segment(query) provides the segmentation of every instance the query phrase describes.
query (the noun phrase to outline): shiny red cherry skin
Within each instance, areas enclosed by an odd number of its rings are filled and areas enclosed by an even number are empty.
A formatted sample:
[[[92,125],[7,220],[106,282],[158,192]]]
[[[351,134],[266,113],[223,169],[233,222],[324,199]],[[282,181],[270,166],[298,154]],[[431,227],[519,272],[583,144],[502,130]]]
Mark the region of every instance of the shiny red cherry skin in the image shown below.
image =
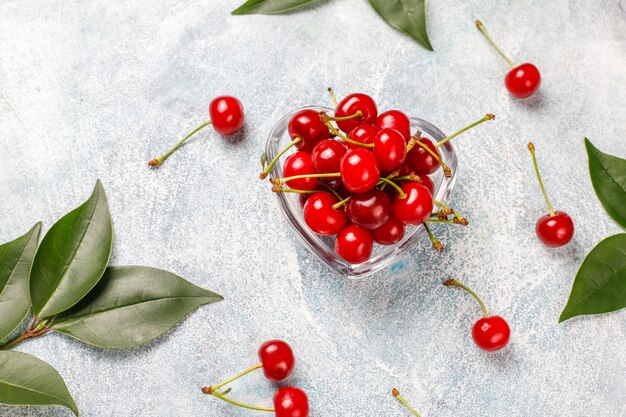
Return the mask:
[[[514,68],[505,75],[505,85],[511,95],[517,98],[526,98],[531,96],[539,89],[541,82],[541,76],[539,71],[536,66],[530,63],[524,63]]]
[[[314,165],[318,173],[334,173],[339,172],[340,163],[342,158],[346,152],[346,148],[339,142],[333,139],[324,139],[317,144],[313,149],[311,153],[311,157]],[[324,180],[333,180],[332,178],[330,179],[321,179]]]
[[[325,192],[321,192],[311,195],[305,204],[303,211],[304,220],[311,230],[317,234],[324,236],[330,236],[339,232],[345,225],[347,221],[347,217],[343,208],[335,209],[332,206],[339,201],[333,194]]]
[[[302,151],[299,151],[286,158],[284,165],[283,172],[284,177],[288,177],[300,175],[306,175],[317,174],[317,173],[310,154]],[[309,178],[304,178],[287,181],[286,185],[293,189],[310,190],[316,190],[318,183],[318,178],[314,177]]]
[[[298,388],[292,387],[283,387],[278,390],[274,396],[273,401],[274,403],[275,417],[308,417],[309,411],[308,397],[305,392]]]
[[[373,189],[363,194],[354,194],[347,203],[346,212],[351,222],[366,229],[374,229],[384,224],[389,218],[391,214],[391,198],[383,191],[377,189]]]
[[[356,264],[364,262],[370,258],[373,246],[373,239],[370,231],[355,224],[350,224],[340,231],[337,236],[335,242],[335,252],[343,259],[352,264]]]
[[[277,382],[286,379],[292,372],[295,366],[295,358],[291,347],[285,342],[281,340],[271,340],[264,343],[260,348],[258,353],[261,363],[263,366],[263,372],[267,379]]]
[[[288,131],[291,138],[293,140],[299,136],[302,140],[294,145],[299,150],[301,150],[310,153],[317,144],[319,142],[330,137],[330,131],[327,126],[323,123],[318,112],[311,109],[306,109],[298,112],[292,117],[288,125]]]
[[[239,131],[243,125],[244,121],[244,116],[243,107],[240,101],[236,98],[232,96],[219,96],[211,101],[209,107],[209,115],[214,129],[221,135],[231,135]]]
[[[376,124],[379,128],[383,129],[387,128],[394,129],[401,133],[405,140],[405,142],[408,142],[411,136],[411,123],[409,118],[402,112],[398,110],[390,110],[380,114],[376,120]]]
[[[415,145],[407,155],[407,161],[414,172],[421,175],[429,175],[437,171],[440,166],[439,162],[428,152],[418,145]],[[422,138],[418,140],[425,145],[437,155],[440,157],[440,154],[432,141],[426,138]]]
[[[354,141],[365,144],[373,144],[376,133],[381,129],[372,124],[361,124],[353,129],[348,135],[348,138]],[[359,147],[359,145],[355,145],[348,142],[343,142],[348,149],[353,149]]]
[[[551,216],[548,214],[539,218],[536,224],[536,233],[540,240],[546,245],[550,247],[560,247],[565,245],[570,242],[574,234],[574,225],[573,221],[569,215],[562,211],[555,211],[555,215]]]
[[[378,162],[379,167],[382,172],[390,172],[401,167],[405,160],[406,156],[406,141],[400,132],[394,129],[388,128],[384,128],[377,133],[374,140],[374,153]]]
[[[425,219],[429,217],[432,212],[433,206],[433,198],[429,190],[424,186],[416,182],[406,182],[401,188],[407,196],[403,200],[397,196],[392,205],[393,215],[399,220],[406,225],[420,225]]]
[[[394,217],[390,216],[388,220],[383,224],[377,228],[372,231],[372,235],[375,242],[382,245],[391,245],[396,243],[402,240],[405,234],[405,225]]]
[[[430,192],[433,197],[435,194],[435,185],[432,179],[427,175],[419,175],[421,181],[420,184],[426,187]]]
[[[353,193],[363,193],[368,191],[375,187],[380,177],[380,171],[376,157],[371,151],[362,147],[358,149],[349,150],[344,156],[341,161],[340,166],[341,179],[343,184],[347,190]]]
[[[507,345],[510,338],[510,328],[505,319],[500,316],[495,315],[482,318],[475,323],[472,330],[472,336],[477,346],[482,349],[488,351],[495,351],[503,348]]]
[[[335,112],[335,117],[341,117],[352,116],[361,110],[362,116],[352,119],[340,121],[336,121],[338,126],[343,132],[350,133],[356,126],[363,124],[375,124],[378,114],[376,103],[370,96],[360,93],[355,93],[347,96],[337,105]]]

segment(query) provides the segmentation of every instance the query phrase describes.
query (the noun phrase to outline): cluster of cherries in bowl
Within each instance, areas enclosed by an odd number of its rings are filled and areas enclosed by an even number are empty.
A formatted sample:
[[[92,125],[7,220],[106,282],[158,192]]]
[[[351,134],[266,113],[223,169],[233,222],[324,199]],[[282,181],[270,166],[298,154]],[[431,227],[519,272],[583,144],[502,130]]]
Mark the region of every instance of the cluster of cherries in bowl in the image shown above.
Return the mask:
[[[295,113],[288,124],[288,133],[292,141],[268,163],[262,158],[263,168],[259,178],[267,178],[276,162],[292,148],[296,151],[287,156],[283,163],[282,178],[269,178],[274,192],[300,193],[303,197],[303,217],[306,224],[314,233],[323,236],[336,236],[334,247],[336,254],[353,265],[367,261],[371,256],[374,244],[392,245],[402,240],[407,226],[424,226],[436,249],[441,250],[442,246],[428,229],[427,222],[467,224],[467,220],[446,205],[434,199],[435,185],[430,176],[440,169],[449,177],[452,171],[442,159],[438,148],[460,133],[495,117],[490,114],[437,143],[421,136],[421,132],[411,132],[411,120],[400,110],[390,110],[380,113],[373,98],[363,93],[350,94],[337,103],[333,91],[328,89],[335,104],[334,114],[307,108]]]

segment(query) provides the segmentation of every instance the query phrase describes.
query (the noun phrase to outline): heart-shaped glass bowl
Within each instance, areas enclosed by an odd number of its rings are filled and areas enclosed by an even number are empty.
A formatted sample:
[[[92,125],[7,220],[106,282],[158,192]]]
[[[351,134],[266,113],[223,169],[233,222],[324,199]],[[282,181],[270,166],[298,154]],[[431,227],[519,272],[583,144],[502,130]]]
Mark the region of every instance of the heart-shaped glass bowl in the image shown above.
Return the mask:
[[[383,269],[396,261],[421,239],[428,239],[423,227],[407,227],[405,237],[399,242],[393,245],[385,246],[375,244],[371,258],[365,262],[358,264],[352,264],[339,257],[334,250],[335,236],[327,237],[320,236],[311,231],[304,221],[300,195],[295,193],[284,193],[275,193],[281,209],[288,221],[307,247],[324,262],[339,273],[351,278],[361,278]],[[458,161],[453,148],[449,142],[439,148],[443,161],[452,169],[452,176],[448,178],[444,177],[441,169],[431,176],[436,186],[435,199],[446,204],[449,199],[455,182],[458,165]],[[291,140],[287,130],[289,122],[296,113],[305,109],[312,109],[318,111],[324,111],[332,115],[333,109],[322,107],[312,106],[295,110],[282,117],[276,124],[269,136],[266,147],[267,161],[272,160]],[[443,132],[433,125],[421,119],[415,118],[410,118],[412,131],[422,131],[422,137],[429,138],[434,142],[438,142],[446,137]],[[274,178],[279,178],[283,176],[283,165],[286,155],[278,161],[273,168],[270,175]]]

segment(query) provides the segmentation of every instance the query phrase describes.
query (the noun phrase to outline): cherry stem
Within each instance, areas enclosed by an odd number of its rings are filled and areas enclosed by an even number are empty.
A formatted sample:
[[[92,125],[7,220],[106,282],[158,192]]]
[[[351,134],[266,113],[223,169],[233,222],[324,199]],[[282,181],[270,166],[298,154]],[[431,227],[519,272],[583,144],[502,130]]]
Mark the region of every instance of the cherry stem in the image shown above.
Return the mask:
[[[334,106],[335,107],[337,107],[338,103],[336,97],[332,88],[330,87],[328,87],[328,91],[329,93]]]
[[[418,140],[417,142],[416,140],[416,145],[417,145],[423,149],[433,157],[441,166],[443,170],[445,178],[446,177],[451,177],[452,173],[451,169],[447,166],[439,156],[425,144]]]
[[[485,305],[481,298],[473,291],[470,288],[463,284],[453,279],[450,279],[446,281],[445,280],[444,285],[449,286],[456,286],[465,290],[473,296],[478,302],[483,312],[484,317],[486,318],[489,316]]]
[[[271,170],[278,160],[291,148],[298,143],[302,141],[302,137],[296,137],[276,155],[264,169],[259,176],[260,179],[265,179],[269,174]]]
[[[408,154],[420,139],[421,137],[422,132],[418,130],[410,139],[407,144],[406,153]]]
[[[339,137],[346,142],[351,143],[351,144],[368,148],[373,148],[375,144],[368,144],[352,140],[338,131],[330,122],[330,116],[324,112],[320,112],[320,117],[322,121],[329,129],[334,135]]]
[[[258,364],[243,371],[231,378],[223,382],[213,386],[207,387],[202,388],[202,391],[206,394],[213,394],[217,390],[222,387],[229,384],[242,377],[250,373],[262,368],[263,366],[262,364]]]
[[[481,21],[480,20],[476,20],[476,25],[478,29],[482,32],[487,39],[496,50],[507,62],[511,67],[511,68],[515,68],[515,66],[511,60],[506,56],[494,42],[487,33]]]
[[[280,185],[273,185],[272,190],[274,192],[292,193],[305,194],[313,194],[321,192],[323,192],[323,190],[306,190],[298,189],[286,188]]]
[[[363,116],[363,114],[360,110],[355,113],[355,114],[347,116],[338,117],[334,116],[328,116],[328,120],[337,121],[343,121],[355,119]]]
[[[344,199],[341,200],[337,203],[332,206],[333,210],[337,210],[347,203],[351,198],[351,196],[349,196]]]
[[[181,140],[171,149],[167,152],[161,156],[150,161],[149,160],[148,166],[155,167],[163,163],[170,155],[184,144],[189,138],[202,129],[207,126],[213,122],[210,120],[199,126],[185,137]]]
[[[388,184],[394,188],[395,188],[399,195],[398,196],[399,199],[405,199],[406,197],[406,193],[395,183],[393,181],[383,177],[381,177],[380,179],[379,177],[379,182],[383,181],[381,182]]]
[[[336,178],[341,176],[341,173],[325,173],[321,174],[309,174],[297,175],[289,177],[281,178],[274,178],[270,180],[271,183],[277,185],[285,184],[286,182],[299,179],[314,178]]]
[[[342,196],[328,184],[325,182],[321,182],[322,185],[338,199],[336,200],[342,200]]]
[[[47,333],[52,330],[50,326],[51,322],[51,319],[40,319],[35,317],[33,321],[27,330],[21,335],[8,342],[4,346],[0,347],[0,350],[7,350],[16,345],[26,340],[38,337],[43,335]]]
[[[437,239],[428,226],[425,222],[421,224],[424,226],[424,227],[431,241],[433,246],[438,252],[442,252],[444,248],[440,241]]]
[[[420,176],[414,173],[411,173],[411,174],[404,176],[394,178],[395,181],[412,181],[420,183],[424,181],[420,178]]]
[[[420,416],[416,410],[409,404],[399,392],[396,388],[393,388],[392,393],[392,395],[406,407],[412,412],[415,416],[420,417]]]
[[[276,411],[272,408],[254,406],[246,404],[241,403],[233,400],[221,394],[216,392],[215,392],[210,393],[210,394],[226,402],[239,407],[252,410],[269,412],[273,412]]]
[[[451,219],[426,219],[425,222],[432,223],[458,224],[460,224]]]
[[[398,178],[399,172],[398,170],[395,170],[385,177],[390,180],[396,179],[397,176]],[[380,188],[381,191],[384,190],[387,184],[388,183],[384,183]]]
[[[550,217],[555,216],[555,212],[550,202],[541,177],[536,157],[534,144],[530,141],[527,145],[532,157],[534,167],[538,181],[548,207],[550,213]]]
[[[495,114],[487,114],[481,119],[467,126],[444,139],[439,142],[435,144],[435,148],[437,148],[443,145],[449,141],[453,138],[470,129],[486,121],[491,120],[495,118]]]
[[[434,203],[439,206],[443,209],[454,215],[456,219],[455,223],[457,224],[461,224],[465,226],[467,226],[469,223],[467,219],[459,214],[459,213],[450,207],[443,203],[437,200],[434,200]]]

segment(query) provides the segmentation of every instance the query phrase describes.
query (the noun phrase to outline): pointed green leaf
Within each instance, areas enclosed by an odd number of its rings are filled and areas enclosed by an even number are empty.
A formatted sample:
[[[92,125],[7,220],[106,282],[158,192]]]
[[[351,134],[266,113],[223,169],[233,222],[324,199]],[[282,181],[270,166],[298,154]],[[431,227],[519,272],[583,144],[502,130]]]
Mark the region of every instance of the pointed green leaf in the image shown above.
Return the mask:
[[[296,9],[312,3],[318,0],[249,0],[232,12],[233,15],[256,14],[277,14],[282,13]]]
[[[30,293],[34,311],[40,317],[48,317],[66,310],[76,304],[97,284],[105,270],[110,257],[112,241],[112,224],[103,184],[98,180],[92,195],[84,204],[67,214],[52,226],[43,239],[34,259],[30,277]]]
[[[585,143],[588,155],[591,180],[597,195],[600,201],[609,215],[619,224],[626,229],[626,160],[606,154],[600,151],[585,137]]]
[[[16,329],[26,316],[31,306],[29,291],[29,273],[36,250],[41,229],[41,223],[37,223],[29,232],[13,241],[0,245],[0,341],[7,337],[12,331]]]
[[[189,313],[202,305],[223,300],[222,296],[199,287],[170,272],[143,266],[108,267],[103,278],[90,294],[76,306],[55,318],[53,329],[92,345],[108,348],[128,348],[138,346],[158,337],[173,327]]]
[[[626,307],[626,233],[612,236],[599,243],[588,255],[581,266],[575,279],[568,303],[560,316],[559,323],[579,315],[597,314],[615,311]]]
[[[428,37],[426,26],[425,0],[369,0],[371,5],[382,18],[395,28],[411,37],[427,49],[432,51],[433,49]]]
[[[79,411],[62,378],[56,370],[45,362],[31,355],[17,351],[0,351],[0,403],[11,405],[33,405],[37,406],[48,405],[59,405],[69,408],[78,417]]]

